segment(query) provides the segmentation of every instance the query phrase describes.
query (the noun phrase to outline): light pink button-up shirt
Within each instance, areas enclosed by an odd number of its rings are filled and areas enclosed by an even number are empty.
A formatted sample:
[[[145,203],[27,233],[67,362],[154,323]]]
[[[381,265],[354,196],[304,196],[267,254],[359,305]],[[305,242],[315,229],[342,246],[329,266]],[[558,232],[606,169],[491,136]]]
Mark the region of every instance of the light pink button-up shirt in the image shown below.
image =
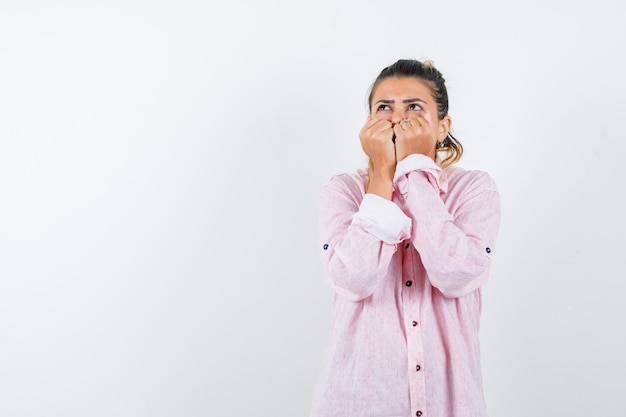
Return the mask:
[[[414,154],[397,164],[392,202],[372,194],[364,194],[365,171],[335,176],[323,187],[320,197],[320,251],[326,278],[335,292],[333,324],[311,411],[311,417],[482,417],[487,416],[482,387],[478,334],[481,305],[481,287],[487,279],[500,217],[499,194],[491,177],[483,172],[451,167],[444,172],[429,157]]]

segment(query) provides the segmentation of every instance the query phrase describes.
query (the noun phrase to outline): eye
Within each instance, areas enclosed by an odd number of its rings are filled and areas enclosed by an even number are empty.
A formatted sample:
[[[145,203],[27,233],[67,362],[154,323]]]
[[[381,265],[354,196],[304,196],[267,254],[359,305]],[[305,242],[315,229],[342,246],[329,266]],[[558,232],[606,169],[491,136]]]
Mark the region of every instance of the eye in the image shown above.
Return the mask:
[[[377,112],[383,111],[387,111],[391,109],[390,108],[389,106],[385,104],[381,104],[377,109]]]
[[[422,108],[419,104],[413,103],[414,104],[410,104],[408,110],[418,111],[422,110]]]

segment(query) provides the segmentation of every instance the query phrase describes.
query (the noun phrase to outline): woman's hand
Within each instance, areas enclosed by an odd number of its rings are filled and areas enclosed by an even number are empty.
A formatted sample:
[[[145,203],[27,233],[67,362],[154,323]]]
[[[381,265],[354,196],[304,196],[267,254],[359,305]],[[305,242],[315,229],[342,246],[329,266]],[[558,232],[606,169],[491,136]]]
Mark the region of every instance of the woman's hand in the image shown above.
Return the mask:
[[[397,160],[400,161],[410,154],[423,154],[434,159],[437,139],[429,116],[420,116],[403,120],[401,123],[397,123],[393,128],[396,138],[395,143]]]
[[[396,159],[395,150],[393,139],[394,135],[394,129],[391,122],[368,115],[366,123],[361,130],[359,135],[363,151],[367,154],[373,164],[374,170],[376,174],[383,174],[392,178],[395,172]]]
[[[395,148],[393,140],[394,134],[394,130],[391,122],[368,115],[367,121],[361,130],[359,135],[362,147],[364,151],[369,157],[372,162],[373,170],[369,178],[366,192],[391,200],[393,189],[393,177],[395,173],[396,161]]]

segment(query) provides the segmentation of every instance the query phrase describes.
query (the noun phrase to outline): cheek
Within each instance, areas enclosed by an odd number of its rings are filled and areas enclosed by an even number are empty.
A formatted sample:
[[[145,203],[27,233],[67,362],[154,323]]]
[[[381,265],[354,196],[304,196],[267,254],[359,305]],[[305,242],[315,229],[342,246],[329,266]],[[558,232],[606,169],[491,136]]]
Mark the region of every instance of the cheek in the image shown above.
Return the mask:
[[[416,111],[412,111],[409,113],[409,117],[413,117],[416,118],[421,117],[426,121],[429,126],[434,126],[433,119],[429,110],[425,109],[423,110]]]
[[[431,116],[429,112],[424,112],[422,115],[429,125],[430,126],[432,127],[433,126],[433,122]]]

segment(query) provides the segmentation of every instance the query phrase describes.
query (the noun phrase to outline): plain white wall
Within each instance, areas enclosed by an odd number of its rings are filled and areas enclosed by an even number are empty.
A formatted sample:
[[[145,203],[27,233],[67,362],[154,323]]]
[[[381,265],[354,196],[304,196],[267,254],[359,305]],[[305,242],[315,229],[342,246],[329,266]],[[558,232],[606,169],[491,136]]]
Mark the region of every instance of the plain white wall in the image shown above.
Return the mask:
[[[436,2],[411,1],[215,2],[129,0],[108,2],[1,2],[0,11],[0,413],[3,417],[60,416],[232,416],[287,417],[307,415],[330,324],[331,292],[322,279],[316,244],[318,189],[332,175],[361,167],[366,162],[358,143],[358,132],[366,116],[366,90],[379,71],[399,58],[432,58],[447,78],[455,131],[467,150],[460,166],[488,171],[500,186],[503,217],[491,279],[485,287],[481,335],[486,396],[491,416],[624,416],[626,407],[621,399],[626,362],[623,254],[625,229],[622,161],[626,148],[620,123],[626,106],[623,6],[614,1]]]

